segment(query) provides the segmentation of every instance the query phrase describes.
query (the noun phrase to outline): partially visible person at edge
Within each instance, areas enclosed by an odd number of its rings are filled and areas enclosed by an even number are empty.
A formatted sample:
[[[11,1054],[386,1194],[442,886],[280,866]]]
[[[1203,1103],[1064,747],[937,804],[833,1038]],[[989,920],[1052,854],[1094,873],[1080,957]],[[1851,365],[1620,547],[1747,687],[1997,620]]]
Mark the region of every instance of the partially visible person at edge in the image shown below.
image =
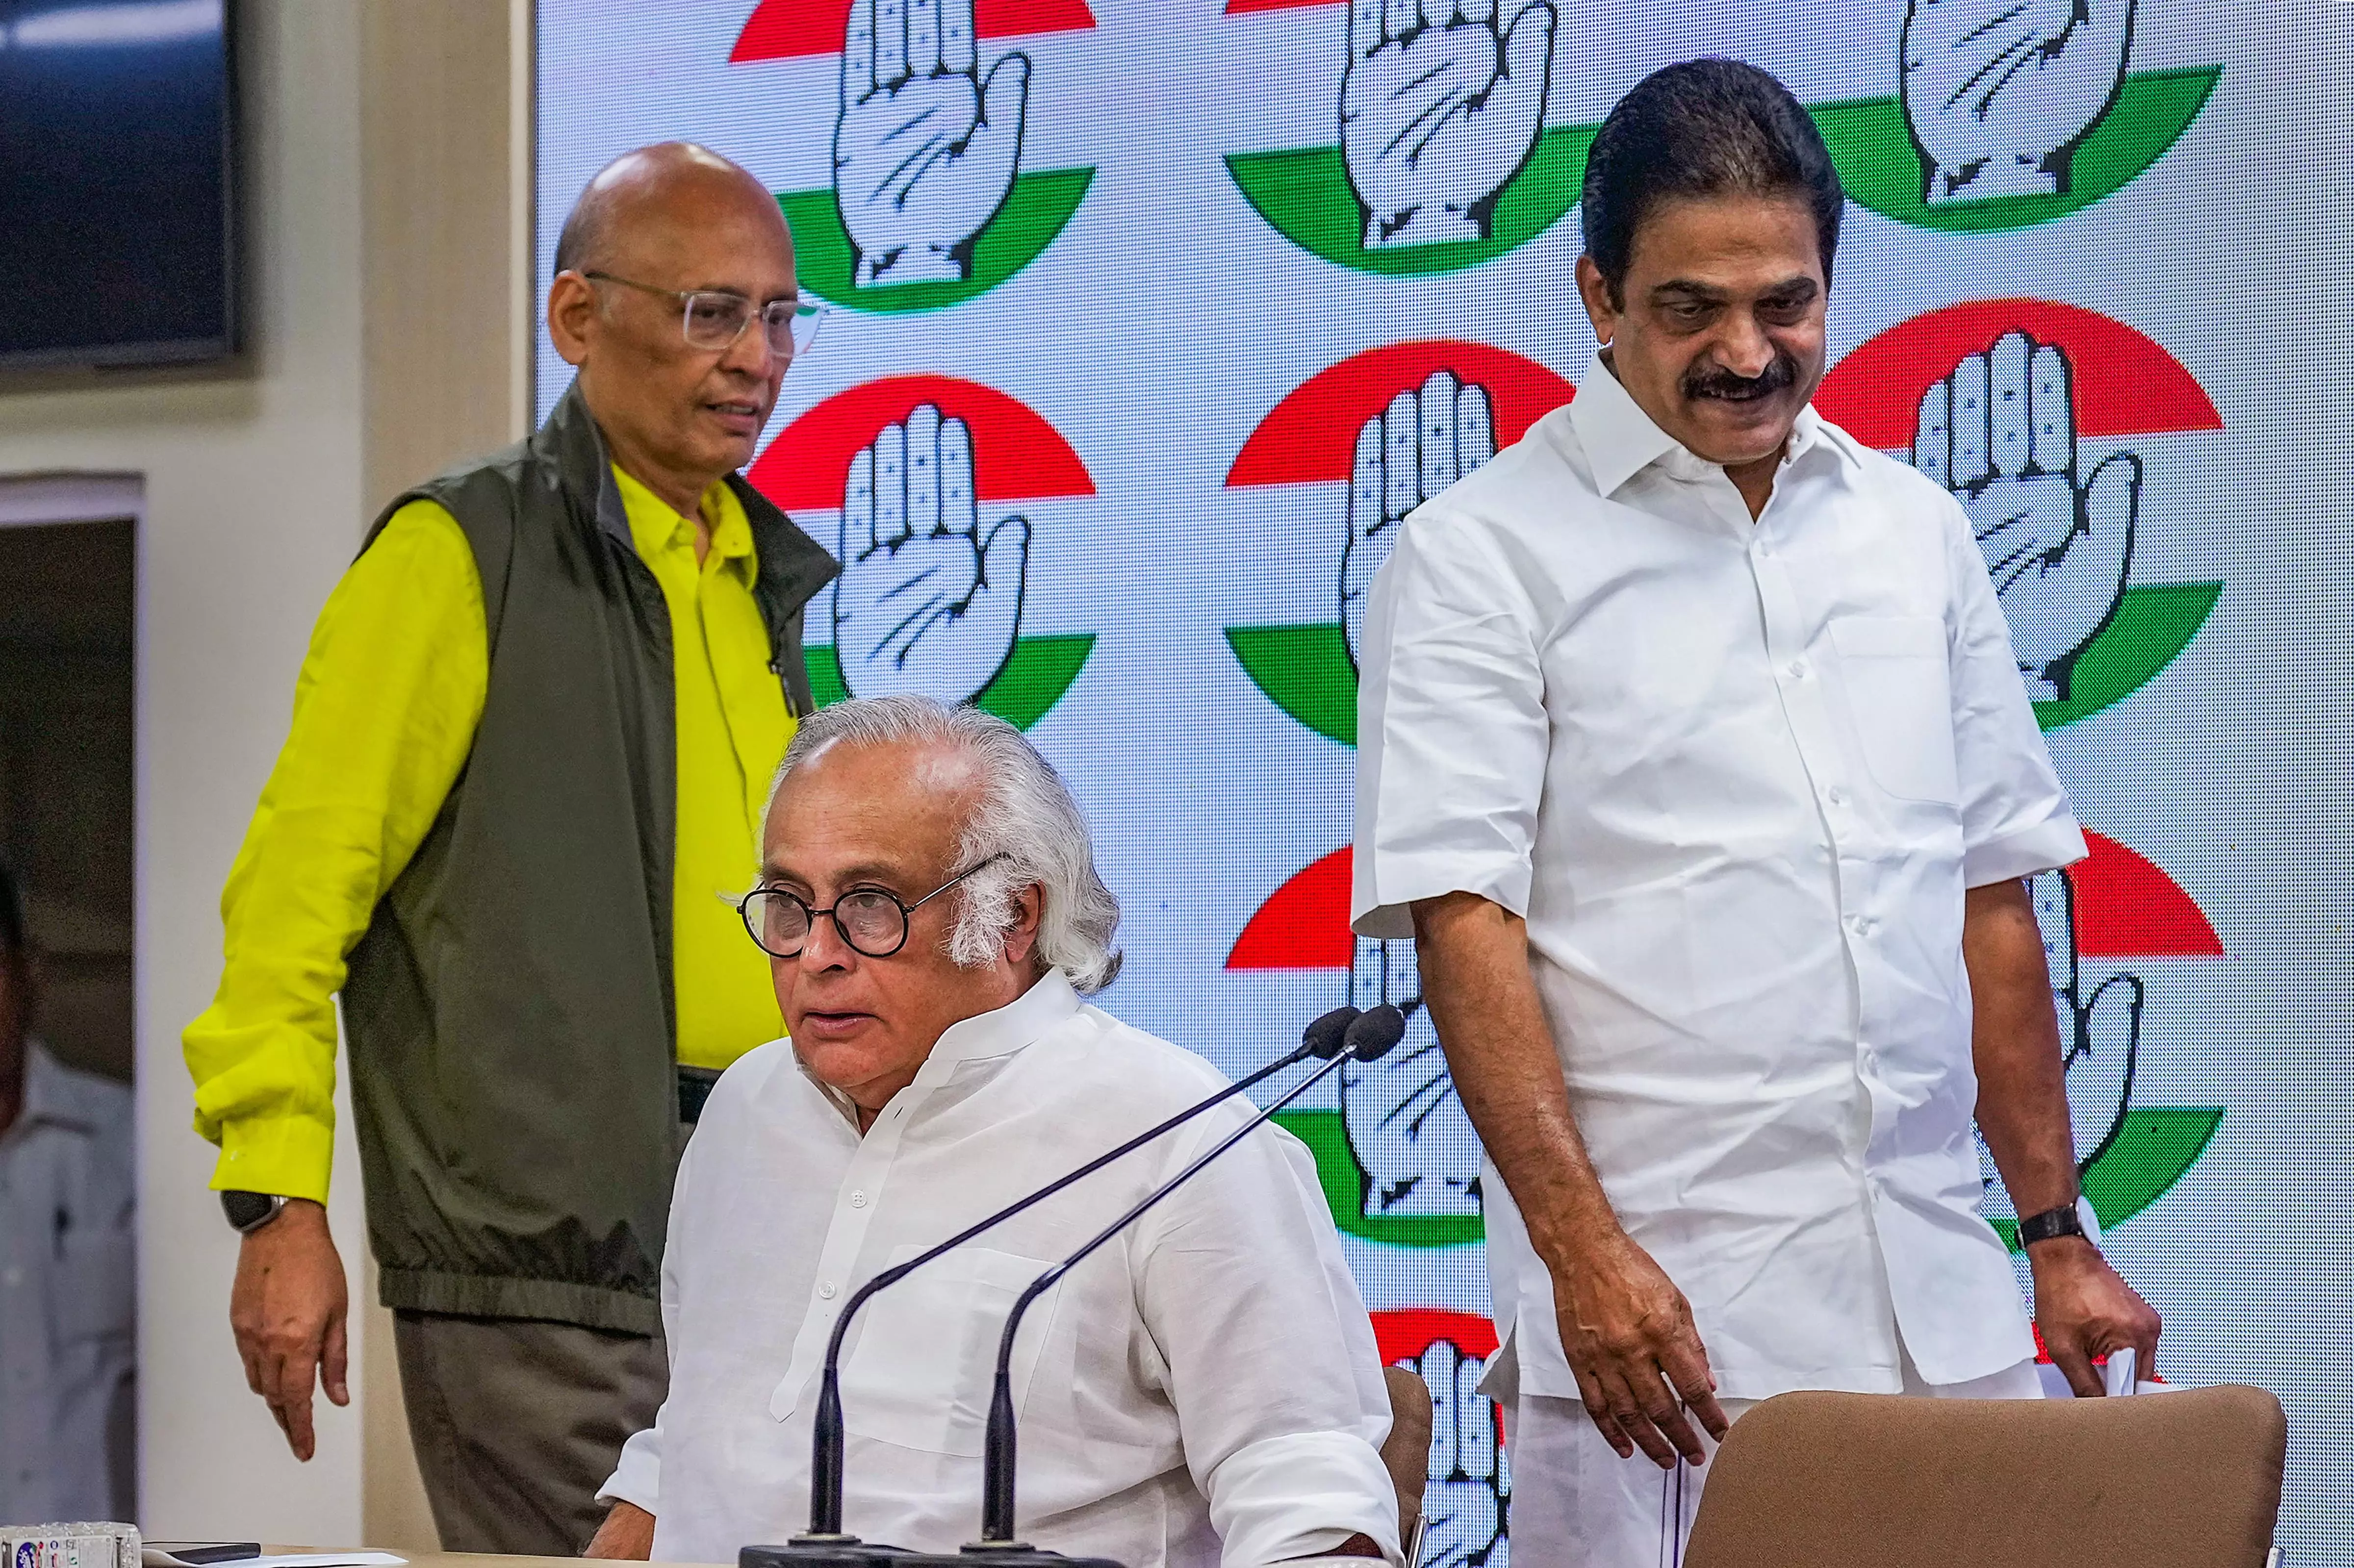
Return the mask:
[[[594,1533],[597,1492],[628,1436],[651,1422],[667,1386],[657,1287],[675,1158],[717,1071],[781,1029],[773,991],[728,903],[757,868],[763,792],[811,696],[800,641],[802,607],[836,569],[829,555],[740,478],[792,358],[797,293],[792,240],[773,197],[743,169],[697,146],[667,143],[624,154],[593,178],[562,229],[546,319],[555,346],[578,375],[534,437],[419,484],[387,509],[323,611],[298,681],[292,726],[225,888],[226,964],[214,1004],[185,1031],[198,1131],[222,1150],[212,1183],[244,1235],[229,1312],[247,1374],[302,1459],[314,1452],[313,1385],[347,1403],[346,1273],[326,1228],[338,991],[341,994],[372,1245],[394,1330],[413,1444],[445,1549],[568,1555]]]
[[[1368,937],[1416,937],[1427,1001],[1457,1086],[1489,1154],[1489,1253],[1504,1344],[1486,1386],[1511,1403],[1514,1567],[1643,1568],[1673,1556],[1698,1503],[1712,1441],[1756,1400],[1799,1387],[1955,1396],[2037,1396],[2036,1349],[2003,1243],[1982,1216],[1973,1113],[2021,1216],[2042,1339],[2077,1393],[2101,1392],[2091,1358],[2131,1346],[2150,1368],[2161,1326],[2085,1234],[2045,953],[2022,878],[2082,858],[2085,843],[2044,749],[1970,521],[1945,490],[1821,419],[1808,405],[1824,370],[1825,314],[1843,193],[1813,122],[1774,78],[1734,61],[1670,66],[1635,87],[1605,121],[1585,168],[1579,287],[1600,345],[1573,402],[1409,518],[1371,595],[1361,708],[1353,921]]]
[[[134,1287],[135,1224],[132,1093],[125,1086],[61,1064],[32,1033],[40,989],[40,960],[27,926],[21,890],[5,863],[0,863],[0,1520],[133,1519],[136,1502]]]

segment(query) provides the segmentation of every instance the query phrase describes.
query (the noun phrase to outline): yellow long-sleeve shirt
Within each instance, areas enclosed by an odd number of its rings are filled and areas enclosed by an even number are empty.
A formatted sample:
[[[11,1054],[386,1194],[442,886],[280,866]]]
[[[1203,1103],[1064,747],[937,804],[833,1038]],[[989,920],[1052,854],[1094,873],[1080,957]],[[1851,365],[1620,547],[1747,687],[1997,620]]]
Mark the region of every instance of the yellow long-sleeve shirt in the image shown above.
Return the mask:
[[[292,726],[234,863],[223,896],[226,964],[213,1004],[184,1031],[184,1050],[196,1086],[196,1129],[222,1149],[212,1186],[325,1201],[332,1159],[336,1030],[333,999],[376,907],[425,838],[470,753],[489,686],[487,632],[478,567],[461,527],[438,503],[418,501],[402,508],[339,583],[321,614],[298,680]],[[765,791],[795,726],[772,672],[767,626],[751,592],[756,568],[751,528],[733,491],[716,483],[701,498],[711,546],[698,564],[693,524],[616,467],[634,547],[662,586],[673,637],[677,795],[673,949],[679,1061],[715,1069],[783,1032],[766,961],[726,902],[754,880]]]

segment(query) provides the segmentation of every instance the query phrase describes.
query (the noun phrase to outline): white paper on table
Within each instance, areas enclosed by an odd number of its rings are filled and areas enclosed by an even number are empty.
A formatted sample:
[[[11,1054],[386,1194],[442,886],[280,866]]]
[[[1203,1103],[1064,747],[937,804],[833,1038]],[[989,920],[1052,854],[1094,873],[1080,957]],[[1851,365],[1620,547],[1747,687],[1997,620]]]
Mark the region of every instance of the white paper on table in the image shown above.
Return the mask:
[[[281,1552],[274,1556],[246,1556],[215,1564],[211,1568],[396,1568],[410,1560],[384,1552]],[[142,1568],[174,1568],[180,1561],[167,1552],[141,1552]]]
[[[211,1568],[396,1568],[408,1563],[404,1557],[383,1552],[361,1551],[345,1552],[265,1554],[214,1564]],[[161,1551],[143,1551],[143,1568],[174,1568],[178,1560]]]

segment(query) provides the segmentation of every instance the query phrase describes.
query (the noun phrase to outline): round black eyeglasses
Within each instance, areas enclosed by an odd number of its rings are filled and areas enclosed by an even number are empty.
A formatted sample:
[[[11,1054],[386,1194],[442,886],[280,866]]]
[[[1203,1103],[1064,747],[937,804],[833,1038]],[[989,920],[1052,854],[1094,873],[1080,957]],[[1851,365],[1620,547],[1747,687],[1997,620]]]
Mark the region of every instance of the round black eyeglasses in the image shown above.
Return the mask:
[[[910,904],[880,888],[860,888],[842,895],[830,908],[818,908],[798,895],[778,887],[756,887],[738,903],[739,911],[751,938],[772,958],[789,959],[800,956],[818,916],[831,917],[845,944],[864,957],[881,959],[896,955],[907,943],[913,911],[1007,855],[1002,853],[987,857]]]

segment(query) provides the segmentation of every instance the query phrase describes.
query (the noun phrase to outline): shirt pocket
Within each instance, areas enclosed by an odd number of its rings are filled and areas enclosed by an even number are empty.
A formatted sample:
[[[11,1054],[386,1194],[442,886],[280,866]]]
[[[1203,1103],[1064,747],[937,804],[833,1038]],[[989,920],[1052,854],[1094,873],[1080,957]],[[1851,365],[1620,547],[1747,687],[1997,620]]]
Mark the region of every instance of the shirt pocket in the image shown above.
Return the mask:
[[[1829,626],[1861,751],[1873,780],[1884,793],[1901,800],[1953,806],[1958,800],[1958,785],[1946,630],[1943,620],[1931,617],[1852,616],[1833,620]]]
[[[1053,1265],[1047,1261],[969,1245],[950,1252],[875,1295],[864,1309],[866,1320],[843,1364],[842,1384],[846,1432],[921,1452],[969,1457],[981,1457],[998,1349],[1004,1324],[1018,1295]],[[1050,1330],[1060,1281],[1027,1311],[1009,1374],[1015,1408],[1021,1408],[1044,1339]],[[895,1249],[892,1266],[921,1250],[911,1245]]]

